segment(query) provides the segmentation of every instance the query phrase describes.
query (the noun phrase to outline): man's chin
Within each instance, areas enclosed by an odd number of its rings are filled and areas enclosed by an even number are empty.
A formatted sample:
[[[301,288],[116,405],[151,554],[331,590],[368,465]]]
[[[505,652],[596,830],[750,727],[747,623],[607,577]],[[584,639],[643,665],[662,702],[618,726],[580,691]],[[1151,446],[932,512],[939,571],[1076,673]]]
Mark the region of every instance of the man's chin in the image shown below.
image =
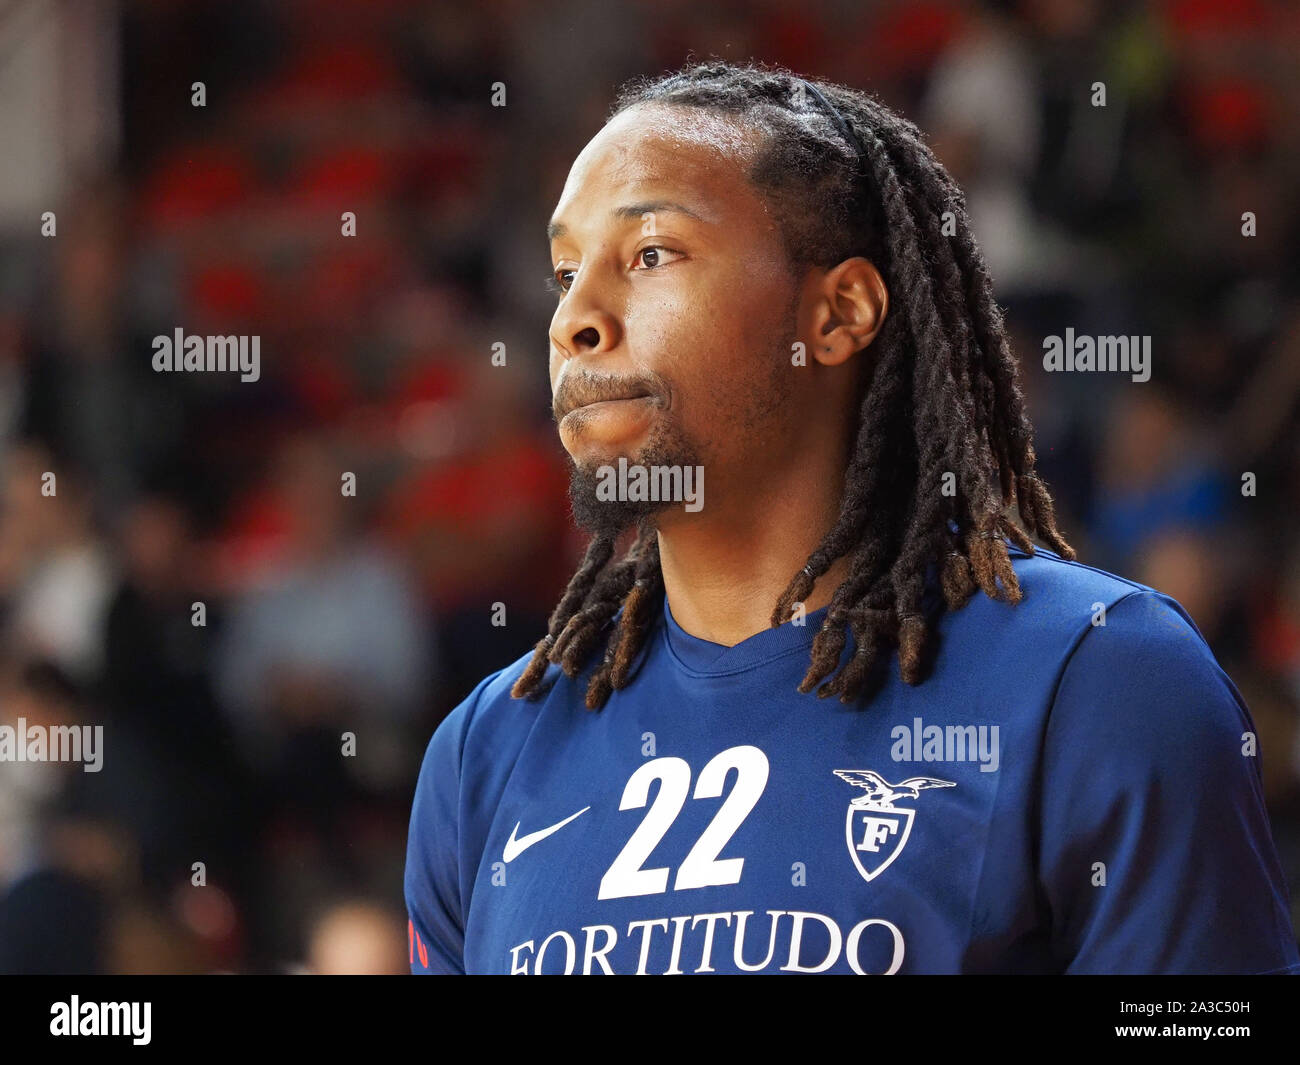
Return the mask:
[[[597,471],[602,465],[617,466],[618,456],[606,463],[572,467],[570,478],[570,499],[574,520],[577,526],[593,536],[614,538],[624,531],[674,504],[668,501],[605,499],[599,497],[598,492],[601,476]]]
[[[669,467],[699,468],[702,460],[698,449],[688,437],[675,427],[662,427],[653,439],[642,446],[614,450],[614,454],[570,456],[570,498],[575,524],[595,536],[615,537],[637,524],[683,506],[683,502],[666,499],[619,498],[623,493],[618,490],[618,471],[622,462],[625,471],[637,466],[649,469]],[[615,483],[611,493],[611,473]]]

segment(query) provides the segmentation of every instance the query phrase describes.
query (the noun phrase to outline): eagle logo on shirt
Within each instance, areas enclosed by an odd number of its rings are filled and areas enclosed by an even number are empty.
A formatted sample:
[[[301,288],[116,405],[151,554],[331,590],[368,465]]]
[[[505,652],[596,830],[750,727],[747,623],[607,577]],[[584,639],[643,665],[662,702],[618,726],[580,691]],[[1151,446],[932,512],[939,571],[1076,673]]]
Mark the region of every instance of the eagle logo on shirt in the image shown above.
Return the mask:
[[[926,777],[914,777],[893,785],[875,771],[836,769],[835,775],[866,792],[850,801],[846,816],[846,840],[851,858],[861,875],[869,882],[886,869],[901,852],[909,837],[916,810],[894,805],[897,800],[919,798],[921,790],[956,786],[955,782]]]

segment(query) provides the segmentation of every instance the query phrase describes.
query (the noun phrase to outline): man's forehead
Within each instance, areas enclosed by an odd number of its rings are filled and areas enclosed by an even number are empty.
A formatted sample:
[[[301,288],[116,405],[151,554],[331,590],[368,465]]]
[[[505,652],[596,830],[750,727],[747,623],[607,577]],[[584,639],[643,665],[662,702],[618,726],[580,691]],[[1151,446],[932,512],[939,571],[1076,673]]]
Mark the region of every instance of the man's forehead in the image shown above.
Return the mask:
[[[625,110],[609,121],[584,148],[574,162],[556,208],[556,217],[591,194],[618,194],[652,186],[661,191],[682,190],[684,196],[694,189],[697,197],[731,186],[742,179],[754,149],[755,137],[726,118],[696,109],[645,105]]]

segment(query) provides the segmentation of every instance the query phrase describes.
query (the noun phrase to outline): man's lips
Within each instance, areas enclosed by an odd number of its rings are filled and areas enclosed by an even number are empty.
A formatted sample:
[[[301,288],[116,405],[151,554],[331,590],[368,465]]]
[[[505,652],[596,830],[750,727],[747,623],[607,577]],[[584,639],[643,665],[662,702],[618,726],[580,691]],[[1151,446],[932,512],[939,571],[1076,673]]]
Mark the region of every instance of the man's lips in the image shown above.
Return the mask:
[[[644,402],[657,402],[657,397],[643,391],[637,391],[622,395],[581,398],[567,402],[560,407],[560,417],[561,421],[573,414],[583,412],[592,415],[598,414],[603,410],[616,408],[620,404]]]

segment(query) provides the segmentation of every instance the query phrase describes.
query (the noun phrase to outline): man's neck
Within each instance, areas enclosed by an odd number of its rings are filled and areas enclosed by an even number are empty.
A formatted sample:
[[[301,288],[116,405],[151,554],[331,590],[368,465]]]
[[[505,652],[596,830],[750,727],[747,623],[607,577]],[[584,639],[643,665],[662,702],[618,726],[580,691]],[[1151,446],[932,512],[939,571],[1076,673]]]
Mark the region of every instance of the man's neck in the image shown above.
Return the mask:
[[[660,523],[659,548],[664,582],[673,617],[685,632],[711,642],[731,647],[770,627],[775,604],[838,517],[838,493],[834,499],[821,485],[835,485],[835,479],[804,478],[803,498],[778,488],[726,513],[711,512],[707,520]],[[827,605],[850,569],[851,559],[842,556],[819,580],[803,602],[806,614]],[[819,520],[796,520],[792,515],[819,515]]]

